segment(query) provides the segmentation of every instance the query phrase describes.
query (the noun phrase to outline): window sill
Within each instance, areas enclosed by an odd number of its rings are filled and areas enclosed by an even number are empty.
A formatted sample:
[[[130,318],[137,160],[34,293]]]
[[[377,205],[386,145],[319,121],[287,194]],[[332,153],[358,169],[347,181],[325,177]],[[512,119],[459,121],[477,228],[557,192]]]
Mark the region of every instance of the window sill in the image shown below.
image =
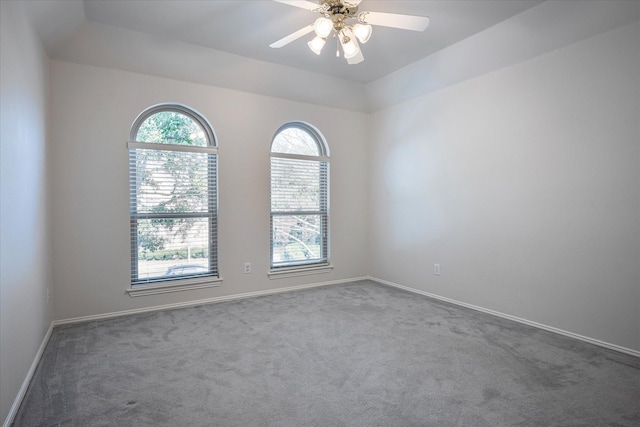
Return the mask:
[[[130,297],[135,297],[159,294],[184,291],[214,287],[218,287],[222,282],[222,277],[204,277],[206,278],[186,279],[169,282],[144,285],[135,285],[125,290]]]
[[[324,265],[306,266],[301,266],[286,268],[274,269],[269,271],[268,275],[269,279],[276,279],[293,277],[309,275],[316,274],[327,273],[333,270],[333,266],[329,264]]]

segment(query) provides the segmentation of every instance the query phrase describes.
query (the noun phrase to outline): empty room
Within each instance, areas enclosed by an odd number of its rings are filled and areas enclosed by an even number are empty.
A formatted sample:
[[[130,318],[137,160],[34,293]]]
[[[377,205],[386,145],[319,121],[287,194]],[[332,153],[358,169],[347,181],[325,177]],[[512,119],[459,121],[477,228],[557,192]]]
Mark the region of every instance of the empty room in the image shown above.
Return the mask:
[[[640,1],[623,0],[0,0],[0,243],[0,420],[7,426],[640,426]]]

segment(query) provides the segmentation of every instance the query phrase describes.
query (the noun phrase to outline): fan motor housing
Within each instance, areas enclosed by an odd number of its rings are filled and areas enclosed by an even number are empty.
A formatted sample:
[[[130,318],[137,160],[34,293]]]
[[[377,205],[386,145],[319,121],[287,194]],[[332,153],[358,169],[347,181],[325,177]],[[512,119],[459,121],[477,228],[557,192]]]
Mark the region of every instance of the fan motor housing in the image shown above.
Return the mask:
[[[342,21],[347,18],[352,17],[356,15],[358,9],[358,5],[352,5],[347,3],[342,0],[323,0],[322,4],[326,10],[327,15],[329,15],[333,21]]]

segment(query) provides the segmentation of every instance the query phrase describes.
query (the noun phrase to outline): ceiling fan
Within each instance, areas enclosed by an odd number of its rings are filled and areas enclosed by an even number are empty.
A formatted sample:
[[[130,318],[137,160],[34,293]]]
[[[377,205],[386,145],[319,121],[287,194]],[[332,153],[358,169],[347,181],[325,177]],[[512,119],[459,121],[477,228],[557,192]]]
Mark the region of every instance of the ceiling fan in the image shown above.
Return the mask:
[[[309,48],[319,56],[329,36],[333,35],[342,47],[344,57],[349,64],[359,64],[364,58],[358,42],[365,44],[372,35],[372,25],[377,25],[415,31],[424,31],[429,24],[429,17],[376,12],[362,11],[358,10],[361,0],[321,0],[314,2],[307,0],[272,0],[277,2],[305,9],[322,15],[313,23],[269,45],[272,48],[280,48],[314,31],[317,36],[308,43]],[[340,57],[340,52],[337,48],[336,56]]]

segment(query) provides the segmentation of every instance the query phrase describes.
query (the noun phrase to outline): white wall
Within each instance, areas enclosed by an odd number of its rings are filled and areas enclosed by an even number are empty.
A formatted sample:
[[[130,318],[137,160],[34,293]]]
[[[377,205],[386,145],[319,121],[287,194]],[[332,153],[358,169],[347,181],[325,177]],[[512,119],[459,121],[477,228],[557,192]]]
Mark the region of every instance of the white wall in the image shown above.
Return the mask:
[[[1,1],[0,7],[0,179],[0,421],[6,418],[44,338],[52,318],[51,304],[47,304],[47,289],[50,285],[50,253],[47,175],[47,101],[48,61],[25,16],[20,3]]]
[[[237,91],[97,67],[52,61],[51,71],[52,111],[52,173],[53,269],[56,320],[305,284],[361,277],[366,273],[367,162],[366,151],[368,116],[365,114],[295,102]],[[130,260],[128,202],[128,152],[126,145],[133,120],[147,107],[162,102],[179,102],[192,107],[209,119],[217,134],[219,145],[219,266],[224,281],[221,287],[134,298],[124,294],[129,284]],[[269,265],[269,151],[272,136],[282,124],[294,120],[304,120],[318,127],[327,139],[331,152],[331,261],[335,268],[331,273],[294,278],[269,280],[267,276]],[[244,261],[252,262],[253,273],[248,275],[242,273]]]
[[[372,117],[371,205],[370,272],[373,276],[413,288],[551,326],[632,349],[640,350],[640,57],[640,25],[636,22],[513,66],[493,72],[377,112]],[[441,263],[442,276],[433,276],[433,263]]]

